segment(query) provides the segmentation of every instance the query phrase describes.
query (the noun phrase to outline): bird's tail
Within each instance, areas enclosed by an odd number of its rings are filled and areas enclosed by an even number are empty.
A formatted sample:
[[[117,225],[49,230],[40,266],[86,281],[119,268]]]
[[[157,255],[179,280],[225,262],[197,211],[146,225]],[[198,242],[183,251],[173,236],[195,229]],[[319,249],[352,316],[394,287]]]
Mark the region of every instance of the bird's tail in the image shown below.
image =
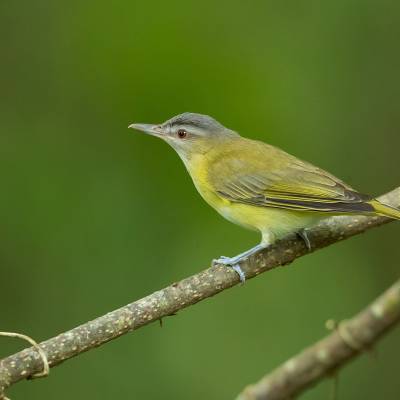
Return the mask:
[[[399,220],[400,220],[400,210],[390,206],[382,203],[377,200],[373,200],[369,202],[373,207],[376,213],[376,214]]]

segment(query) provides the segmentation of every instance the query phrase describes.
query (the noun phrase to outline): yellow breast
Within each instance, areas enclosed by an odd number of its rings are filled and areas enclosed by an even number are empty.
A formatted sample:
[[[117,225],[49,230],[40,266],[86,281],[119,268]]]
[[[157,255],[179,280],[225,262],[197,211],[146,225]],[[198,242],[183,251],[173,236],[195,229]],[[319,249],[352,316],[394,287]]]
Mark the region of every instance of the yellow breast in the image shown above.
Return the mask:
[[[232,202],[218,195],[208,179],[208,167],[209,159],[204,156],[197,156],[191,159],[190,165],[186,165],[196,187],[198,191],[207,203],[217,211],[225,218],[234,223],[242,226],[248,229],[257,230],[262,230],[265,224],[266,209]]]
[[[187,168],[198,191],[207,203],[228,220],[245,228],[253,230],[259,230],[268,241],[279,238],[313,223],[317,216],[310,213],[299,212],[276,208],[253,206],[230,201],[218,195],[208,178],[208,166],[210,161],[206,156],[198,155],[191,159],[189,164],[185,162]]]
[[[209,181],[208,176],[208,172],[209,170],[208,165],[209,161],[207,157],[203,155],[197,155],[191,158],[190,162],[184,162],[192,179],[196,188],[200,194],[207,203],[218,211],[222,213],[223,212],[219,211],[226,207],[230,206],[231,202],[219,196],[215,191]]]

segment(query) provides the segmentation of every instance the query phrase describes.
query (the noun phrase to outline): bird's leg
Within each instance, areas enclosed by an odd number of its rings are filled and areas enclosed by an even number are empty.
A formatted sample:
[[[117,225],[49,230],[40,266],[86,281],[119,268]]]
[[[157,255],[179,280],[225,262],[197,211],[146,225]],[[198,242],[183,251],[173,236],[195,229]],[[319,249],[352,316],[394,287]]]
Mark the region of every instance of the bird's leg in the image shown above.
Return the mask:
[[[238,274],[240,278],[241,283],[243,284],[246,278],[244,273],[240,267],[240,263],[259,251],[267,247],[267,243],[262,243],[236,256],[232,257],[228,257],[222,256],[219,258],[213,260],[212,265],[215,266],[220,264],[221,265],[227,266],[235,270]]]
[[[303,228],[297,232],[297,234],[304,242],[308,250],[310,251],[312,250],[312,246],[310,241],[308,237],[306,229]]]

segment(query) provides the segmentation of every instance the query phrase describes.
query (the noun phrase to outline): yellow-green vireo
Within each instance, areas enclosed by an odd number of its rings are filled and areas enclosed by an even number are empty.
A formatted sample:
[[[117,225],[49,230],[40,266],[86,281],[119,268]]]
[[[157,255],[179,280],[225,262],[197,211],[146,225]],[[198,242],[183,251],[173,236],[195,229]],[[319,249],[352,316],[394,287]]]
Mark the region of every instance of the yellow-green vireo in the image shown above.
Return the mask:
[[[349,214],[381,215],[400,220],[400,211],[384,204],[370,196],[359,193],[345,183],[329,173],[295,157],[272,145],[242,137],[236,132],[227,128],[211,117],[194,113],[183,113],[172,118],[161,124],[131,124],[129,127],[163,139],[174,148],[184,163],[198,191],[207,203],[228,220],[247,228],[260,231],[262,236],[261,243],[253,248],[234,257],[221,257],[213,262],[232,267],[239,273],[241,280],[246,280],[239,263],[259,250],[268,246],[278,239],[296,231],[303,239],[309,249],[310,245],[305,229],[327,216]]]

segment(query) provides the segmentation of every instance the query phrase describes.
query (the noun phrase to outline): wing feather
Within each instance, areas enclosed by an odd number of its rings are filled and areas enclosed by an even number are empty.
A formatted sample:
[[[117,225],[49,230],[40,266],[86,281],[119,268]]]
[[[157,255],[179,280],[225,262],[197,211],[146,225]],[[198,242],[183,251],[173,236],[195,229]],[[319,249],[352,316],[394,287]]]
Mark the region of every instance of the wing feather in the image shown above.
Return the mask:
[[[280,157],[279,162],[269,162],[258,159],[253,163],[249,163],[242,152],[235,152],[214,163],[209,177],[214,189],[220,196],[233,202],[263,207],[270,207],[294,210],[334,213],[356,213],[373,212],[373,207],[368,203],[372,198],[354,191],[351,187],[329,173],[310,164],[302,161],[278,149],[267,146],[278,153]]]

